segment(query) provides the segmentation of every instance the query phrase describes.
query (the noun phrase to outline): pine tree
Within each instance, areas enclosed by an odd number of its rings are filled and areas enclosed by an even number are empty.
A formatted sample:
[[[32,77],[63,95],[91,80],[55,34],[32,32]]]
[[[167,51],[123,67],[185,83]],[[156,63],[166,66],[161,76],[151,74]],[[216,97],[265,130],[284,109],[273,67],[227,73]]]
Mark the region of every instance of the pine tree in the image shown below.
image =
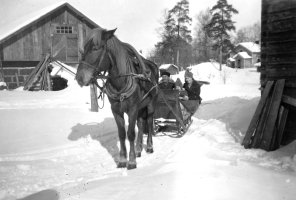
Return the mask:
[[[194,61],[198,63],[201,62],[205,62],[215,57],[217,57],[216,52],[218,51],[214,51],[212,48],[213,43],[213,39],[209,37],[207,33],[205,28],[207,24],[211,21],[211,15],[209,7],[208,9],[199,12],[199,13],[196,17],[196,22],[194,32],[194,37],[192,46],[193,46],[194,57]]]
[[[212,18],[210,22],[206,27],[207,33],[209,36],[215,40],[215,42],[213,46],[214,50],[219,48],[220,53],[220,60],[219,58],[220,66],[220,70],[222,69],[221,64],[222,66],[222,58],[223,52],[225,52],[231,48],[232,46],[229,33],[231,31],[235,31],[234,21],[232,21],[232,14],[237,14],[238,12],[232,5],[228,4],[227,0],[218,0],[217,4],[212,7],[211,10]]]
[[[188,0],[182,0],[176,4],[172,9],[167,11],[164,16],[164,20],[162,30],[160,34],[162,41],[157,43],[155,46],[156,48],[155,54],[155,58],[161,62],[166,62],[173,63],[179,65],[187,65],[190,63],[192,54],[191,51],[192,50],[190,42],[192,41],[191,32],[189,29],[192,20],[189,16],[189,4]]]

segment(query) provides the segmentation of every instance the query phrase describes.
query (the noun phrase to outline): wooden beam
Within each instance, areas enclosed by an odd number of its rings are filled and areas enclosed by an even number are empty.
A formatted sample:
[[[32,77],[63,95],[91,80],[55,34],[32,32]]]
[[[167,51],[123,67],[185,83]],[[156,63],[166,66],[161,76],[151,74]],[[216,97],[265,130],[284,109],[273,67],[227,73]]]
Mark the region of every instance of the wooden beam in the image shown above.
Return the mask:
[[[283,95],[282,98],[282,102],[292,106],[295,107],[296,107],[296,99],[286,95]]]
[[[285,79],[281,79],[276,82],[273,92],[271,100],[270,109],[269,109],[267,117],[265,126],[263,130],[263,137],[261,142],[260,147],[261,148],[268,151],[272,150],[272,140],[277,119],[282,98],[282,96],[285,84]]]
[[[274,83],[274,81],[268,81],[262,95],[258,105],[257,106],[255,113],[250,123],[246,133],[243,141],[242,144],[245,148],[250,148],[250,146],[252,142],[252,137],[254,134],[258,125],[260,117],[261,117],[263,110],[264,107],[266,103],[267,97],[268,97],[272,87]]]

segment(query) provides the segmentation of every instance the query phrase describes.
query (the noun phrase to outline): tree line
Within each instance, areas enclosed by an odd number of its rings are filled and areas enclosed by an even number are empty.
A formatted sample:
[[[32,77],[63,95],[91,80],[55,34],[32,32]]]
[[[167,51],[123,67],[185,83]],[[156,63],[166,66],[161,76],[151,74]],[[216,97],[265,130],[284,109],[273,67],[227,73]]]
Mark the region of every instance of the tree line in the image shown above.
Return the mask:
[[[189,4],[188,0],[180,0],[173,8],[164,11],[161,27],[159,28],[158,33],[161,39],[150,53],[149,58],[158,64],[171,63],[184,68],[191,65],[212,60],[219,61],[220,65],[226,60],[229,52],[234,48],[235,44],[242,42],[254,42],[260,40],[260,36],[261,26],[259,22],[253,25],[241,28],[236,32],[235,22],[232,19],[233,15],[238,14],[237,10],[225,0],[218,0],[216,4],[211,8],[201,11],[195,16],[196,22],[194,25],[193,32],[190,28],[192,25],[192,19],[189,14]]]

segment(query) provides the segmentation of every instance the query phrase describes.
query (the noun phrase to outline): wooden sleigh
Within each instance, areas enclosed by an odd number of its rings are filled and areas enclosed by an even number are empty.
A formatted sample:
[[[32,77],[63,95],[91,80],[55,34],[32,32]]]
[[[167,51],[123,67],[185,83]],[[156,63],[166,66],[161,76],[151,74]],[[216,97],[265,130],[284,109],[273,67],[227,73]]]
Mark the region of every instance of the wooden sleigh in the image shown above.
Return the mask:
[[[160,94],[158,96],[155,113],[154,114],[154,120],[155,134],[162,132],[177,132],[178,135],[182,135],[186,133],[186,132],[190,126],[192,121],[191,117],[197,110],[200,104],[198,100],[190,100],[184,101],[179,99],[179,90],[160,90]]]

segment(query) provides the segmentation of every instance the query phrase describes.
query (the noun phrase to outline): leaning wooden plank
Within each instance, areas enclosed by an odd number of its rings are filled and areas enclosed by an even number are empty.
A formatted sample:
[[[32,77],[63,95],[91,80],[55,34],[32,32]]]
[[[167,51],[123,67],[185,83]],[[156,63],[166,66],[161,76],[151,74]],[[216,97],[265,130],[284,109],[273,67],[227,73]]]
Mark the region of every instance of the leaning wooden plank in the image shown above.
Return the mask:
[[[285,79],[281,79],[276,82],[272,96],[271,103],[268,115],[267,116],[266,125],[263,130],[263,137],[261,142],[260,147],[261,148],[268,151],[272,150],[271,144],[272,146],[272,140],[274,132],[276,121],[277,119],[280,106],[283,92],[285,84]]]
[[[41,60],[31,73],[28,77],[24,83],[24,90],[27,90],[28,89],[28,85],[32,83],[30,82],[32,82],[34,78],[33,78],[36,74],[37,72],[40,68],[44,62],[44,58],[43,60]]]
[[[40,74],[41,74],[48,63],[49,57],[50,59],[50,54],[47,54],[44,59],[40,66],[39,65],[35,68],[36,70],[35,72],[35,70],[31,73],[30,77],[27,82],[26,82],[24,86],[24,90],[26,90],[30,89],[30,88],[34,83],[35,82],[38,80]]]
[[[274,137],[272,146],[272,150],[278,149],[280,147],[282,140],[286,124],[286,122],[288,115],[289,111],[287,107],[281,106],[280,108],[278,120],[277,126],[278,134],[277,132],[276,137]]]
[[[250,147],[253,148],[259,148],[263,137],[263,132],[265,125],[266,127],[268,113],[269,113],[271,102],[271,94],[269,94],[268,98],[267,98],[264,106],[257,126],[252,140],[251,143]]]
[[[40,90],[44,90],[45,84],[46,83],[44,83],[47,71],[47,67],[48,67],[50,61],[49,58],[48,58],[40,68],[40,69],[35,76],[34,81],[33,80],[32,85],[37,84],[35,83],[40,82]],[[30,90],[30,87],[29,88]]]
[[[32,83],[36,74],[37,74],[41,67],[47,60],[50,56],[48,53],[38,64],[34,69],[26,80],[24,84],[24,90],[28,89],[28,85]]]
[[[259,122],[259,120],[268,96],[270,92],[273,85],[274,81],[268,81],[262,95],[258,105],[256,109],[255,113],[250,123],[243,141],[242,144],[245,148],[250,148],[251,140],[251,139],[255,132],[257,126]]]

